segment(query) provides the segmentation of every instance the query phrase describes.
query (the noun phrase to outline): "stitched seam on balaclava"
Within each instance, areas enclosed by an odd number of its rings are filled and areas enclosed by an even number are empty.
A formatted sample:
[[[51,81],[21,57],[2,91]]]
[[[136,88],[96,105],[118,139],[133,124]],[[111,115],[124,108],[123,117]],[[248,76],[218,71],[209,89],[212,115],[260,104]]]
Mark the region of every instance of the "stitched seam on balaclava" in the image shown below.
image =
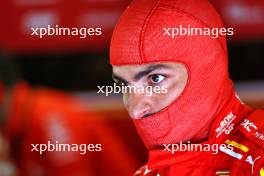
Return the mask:
[[[183,15],[184,15],[191,18],[195,21],[196,21],[203,26],[207,28],[211,28],[209,29],[213,28],[208,24],[203,21],[195,16],[189,13],[177,8],[174,8],[174,9]],[[221,47],[224,51],[224,52],[227,57],[227,54],[224,46],[220,40],[219,38],[220,37],[216,38],[219,43]]]
[[[147,26],[153,14],[157,8],[159,4],[160,0],[158,0],[155,5],[151,10],[144,21],[141,32],[140,31],[139,47],[139,52],[141,63],[141,64],[145,62],[144,46],[144,38]]]
[[[113,39],[116,35],[117,30],[116,29],[120,24],[120,23],[124,17],[123,14],[118,20],[114,29],[113,32],[110,43],[110,47],[112,45]],[[131,2],[127,7],[125,11],[123,12],[126,13],[126,10],[127,12],[130,6],[133,2]]]
[[[144,22],[140,37],[140,57],[145,59],[144,50],[144,42],[145,32],[152,16],[157,8],[158,8],[159,2],[162,0],[159,0],[153,9],[152,9],[147,17]],[[193,19],[195,21],[199,24],[200,24],[205,27],[211,29],[212,27],[208,24],[195,16],[191,14],[190,13],[175,7],[168,6],[169,8],[174,10],[183,15]],[[220,37],[216,38],[218,42],[223,50],[226,56],[227,58],[228,56],[228,55],[224,45],[220,40],[219,38]],[[143,62],[144,64],[144,60],[140,60]]]

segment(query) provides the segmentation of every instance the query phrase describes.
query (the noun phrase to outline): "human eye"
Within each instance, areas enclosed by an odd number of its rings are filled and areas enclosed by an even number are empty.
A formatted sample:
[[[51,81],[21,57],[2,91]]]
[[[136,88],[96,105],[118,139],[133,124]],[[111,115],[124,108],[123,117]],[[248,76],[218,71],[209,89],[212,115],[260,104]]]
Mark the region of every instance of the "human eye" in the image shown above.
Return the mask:
[[[154,75],[150,75],[148,78],[148,80],[149,84],[153,85],[157,85],[164,81],[166,78],[166,76],[159,74],[152,74]]]

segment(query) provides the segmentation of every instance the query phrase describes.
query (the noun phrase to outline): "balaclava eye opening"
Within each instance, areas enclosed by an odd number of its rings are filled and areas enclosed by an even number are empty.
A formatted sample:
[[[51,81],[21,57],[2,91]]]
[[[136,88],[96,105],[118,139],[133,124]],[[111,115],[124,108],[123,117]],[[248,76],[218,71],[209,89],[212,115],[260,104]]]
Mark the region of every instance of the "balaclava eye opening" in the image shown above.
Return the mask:
[[[174,37],[165,33],[165,29],[172,34],[173,28],[192,28],[203,29],[224,28],[221,19],[218,14],[208,1],[204,0],[134,0],[122,15],[114,31],[112,38],[110,52],[110,61],[113,66],[130,65],[140,65],[148,63],[165,62],[175,62],[184,64],[189,72],[188,75],[188,82],[182,95],[166,108],[160,112],[144,119],[134,120],[135,125],[145,144],[149,148],[156,148],[165,143],[175,143],[197,138],[197,140],[204,138],[213,120],[219,113],[224,106],[231,95],[234,94],[233,85],[229,78],[226,43],[226,39],[224,35],[220,35],[216,38],[211,35],[175,35]]]

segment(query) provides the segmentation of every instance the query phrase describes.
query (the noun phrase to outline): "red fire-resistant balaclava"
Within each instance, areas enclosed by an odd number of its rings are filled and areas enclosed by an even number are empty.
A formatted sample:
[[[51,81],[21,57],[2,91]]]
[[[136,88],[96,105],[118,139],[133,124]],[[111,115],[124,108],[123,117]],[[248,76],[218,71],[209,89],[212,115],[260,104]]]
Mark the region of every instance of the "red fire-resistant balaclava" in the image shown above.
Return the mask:
[[[112,38],[110,52],[110,61],[113,66],[130,65],[140,65],[148,63],[163,62],[175,62],[184,64],[188,71],[188,82],[181,96],[160,112],[146,118],[134,120],[137,129],[147,147],[151,149],[166,143],[176,143],[180,141],[186,141],[205,137],[211,123],[223,108],[227,102],[229,97],[234,94],[233,85],[228,76],[228,67],[226,43],[226,38],[222,35],[217,38],[206,35],[179,35],[172,37],[170,28],[180,28],[180,26],[187,28],[223,28],[222,22],[218,14],[212,6],[207,0],[135,0],[128,7],[121,17],[114,31]],[[169,32],[165,34],[165,29]]]

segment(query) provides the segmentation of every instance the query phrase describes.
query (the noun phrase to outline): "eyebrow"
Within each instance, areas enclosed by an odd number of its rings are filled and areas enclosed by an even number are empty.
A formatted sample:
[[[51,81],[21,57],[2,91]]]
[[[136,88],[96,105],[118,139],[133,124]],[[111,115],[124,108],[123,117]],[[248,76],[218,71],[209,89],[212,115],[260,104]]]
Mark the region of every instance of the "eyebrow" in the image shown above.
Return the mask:
[[[134,75],[134,80],[136,81],[140,79],[146,75],[147,75],[152,72],[158,69],[171,69],[171,67],[167,65],[162,64],[158,64],[156,65],[152,65],[147,67],[145,70],[141,71]]]
[[[171,69],[173,68],[167,65],[161,64],[157,64],[155,65],[151,65],[149,66],[145,69],[135,74],[133,77],[134,80],[137,81],[146,75],[147,75],[152,72],[158,69]],[[127,81],[122,78],[118,76],[113,73],[112,75],[112,79],[117,79],[126,83],[128,83]]]

